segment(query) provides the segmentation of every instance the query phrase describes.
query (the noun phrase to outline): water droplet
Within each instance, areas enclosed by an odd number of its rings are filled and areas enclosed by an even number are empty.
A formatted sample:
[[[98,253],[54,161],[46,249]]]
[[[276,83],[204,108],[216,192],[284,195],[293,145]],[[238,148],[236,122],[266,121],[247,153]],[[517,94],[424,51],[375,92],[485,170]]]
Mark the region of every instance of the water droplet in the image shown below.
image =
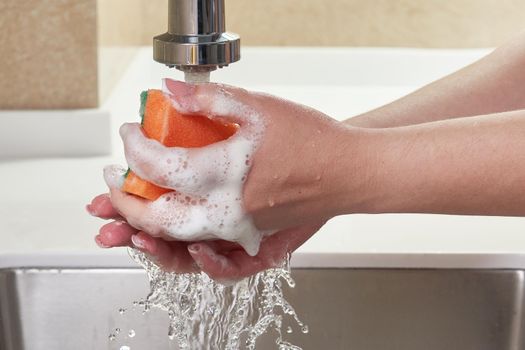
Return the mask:
[[[128,346],[124,345],[125,346],[121,346],[120,349],[121,350],[130,350],[132,349]]]
[[[118,335],[120,333],[121,329],[120,328],[116,328],[114,332],[114,333]]]
[[[277,174],[273,176],[273,179],[279,179],[279,176]]]
[[[307,325],[303,325],[301,328],[301,332],[305,334],[307,334],[309,331],[309,329]]]
[[[126,309],[125,308],[121,308],[118,310],[119,314],[123,315],[126,311]]]
[[[136,333],[133,329],[130,329],[128,333],[128,336],[131,338],[135,337]]]
[[[294,331],[293,330],[289,325],[286,330],[286,333],[290,334]]]
[[[272,199],[274,198],[270,198],[268,201],[269,208],[270,207],[274,207],[275,203],[276,202]]]
[[[321,180],[322,176],[321,175],[317,175],[316,180],[319,181]]]
[[[109,338],[110,341],[115,341],[116,337],[116,335],[114,334],[110,334],[108,338]]]

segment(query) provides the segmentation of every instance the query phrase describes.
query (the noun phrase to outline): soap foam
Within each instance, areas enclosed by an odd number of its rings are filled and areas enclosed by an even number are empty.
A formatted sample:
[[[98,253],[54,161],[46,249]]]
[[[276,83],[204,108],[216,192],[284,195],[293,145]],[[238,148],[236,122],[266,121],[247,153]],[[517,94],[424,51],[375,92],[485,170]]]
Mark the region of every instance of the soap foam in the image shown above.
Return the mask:
[[[121,188],[124,182],[124,176],[126,172],[125,168],[119,165],[111,165],[105,167],[103,173],[105,182],[110,189],[115,188]]]
[[[165,194],[149,204],[148,209],[136,224],[143,230],[154,235],[167,235],[177,240],[192,241],[212,239],[220,239],[239,243],[251,256],[257,254],[261,239],[272,232],[257,230],[251,217],[243,210],[242,195],[243,186],[248,174],[254,153],[258,147],[265,129],[263,118],[254,110],[236,100],[224,88],[215,97],[207,97],[208,117],[230,119],[232,115],[241,128],[229,139],[205,147],[188,149],[175,147],[165,147],[155,140],[146,138],[140,130],[139,125],[126,124],[120,129],[125,146],[126,158],[130,167],[137,175],[162,187],[168,188],[178,191]],[[199,111],[199,107],[191,102],[194,98],[189,98],[189,103],[183,105],[175,101],[164,83],[163,93],[169,97],[176,109],[183,113],[188,114]],[[106,181],[110,187],[115,184],[114,178],[119,171],[108,167]]]

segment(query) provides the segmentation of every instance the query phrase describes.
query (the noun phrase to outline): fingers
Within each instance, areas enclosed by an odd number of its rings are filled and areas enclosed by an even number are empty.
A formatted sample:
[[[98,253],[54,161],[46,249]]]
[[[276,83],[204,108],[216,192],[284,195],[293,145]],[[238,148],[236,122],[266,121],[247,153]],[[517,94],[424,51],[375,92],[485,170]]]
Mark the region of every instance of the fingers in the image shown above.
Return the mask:
[[[257,257],[250,256],[243,250],[236,250],[232,251],[226,255],[221,254],[214,250],[211,246],[204,242],[200,242],[188,245],[188,250],[200,269],[207,274],[213,279],[224,284],[230,284],[268,268],[264,261]]]
[[[120,133],[124,146],[126,159],[131,169],[140,177],[162,187],[177,190],[186,194],[199,195],[206,194],[215,183],[223,177],[209,176],[217,172],[213,165],[213,160],[223,162],[228,159],[227,149],[220,147],[187,148],[167,147],[156,141],[146,137],[138,123],[126,123],[120,129]]]
[[[241,109],[239,111],[240,102],[245,102],[247,95],[246,90],[228,85],[211,83],[205,84],[190,84],[180,81],[169,79],[164,79],[164,92],[169,94],[177,110],[186,114],[194,114],[205,115],[211,117],[220,117],[225,120],[242,125],[248,121],[244,116]]]
[[[230,283],[255,274],[266,269],[275,268],[281,266],[287,254],[292,252],[322,227],[322,223],[317,224],[284,230],[266,238],[262,241],[259,252],[256,256],[251,256],[243,249],[237,246],[219,241],[200,242],[189,245],[188,250],[201,270],[206,273],[212,278],[222,283]]]
[[[104,168],[103,173],[104,179],[107,185],[111,189],[120,189],[124,181],[124,177],[127,170],[123,167],[119,165],[111,165]]]
[[[95,241],[99,247],[104,248],[122,247],[127,246],[136,248],[148,255],[154,261],[168,271],[175,271],[179,273],[186,273],[199,271],[198,267],[189,253],[187,249],[187,243],[183,242],[168,242],[159,238],[155,238],[141,231],[139,231],[128,224],[120,221],[115,221],[103,226],[100,230],[99,234],[95,237]]]
[[[168,79],[164,79],[164,91],[168,93],[176,109],[185,114],[195,114],[208,116],[213,119],[215,118],[225,122],[235,123],[241,126],[235,136],[250,139],[258,138],[266,126],[263,120],[264,114],[260,105],[256,94],[252,94],[243,89],[227,85],[210,83],[206,84],[189,84],[179,81]]]
[[[220,229],[222,221],[218,221],[213,218],[208,217],[209,207],[209,203],[203,199],[195,198],[174,192],[168,193],[160,197],[155,201],[149,201],[123,192],[117,189],[111,189],[111,201],[114,207],[126,220],[130,225],[141,231],[143,231],[154,237],[158,237],[168,240],[176,240],[189,241],[207,239],[213,238],[213,232]],[[222,210],[223,215],[225,210],[217,205],[216,211]],[[220,220],[222,218],[218,215],[214,215]]]
[[[111,197],[110,197],[112,205],[118,213],[125,217],[127,222],[134,227],[140,230],[144,229],[143,221],[143,217],[147,215],[148,211],[148,202],[145,200],[135,196],[123,192],[118,189],[112,188],[110,191]]]
[[[200,269],[213,279],[224,284],[228,284],[239,279],[239,272],[237,267],[223,255],[217,253],[208,245],[202,242],[200,243],[196,243],[188,246],[188,251],[193,258]]]
[[[193,259],[189,254],[187,250],[187,243],[183,242],[171,241],[169,242],[162,239],[153,237],[143,232],[139,232],[131,238],[134,246],[148,255],[148,256],[165,270],[170,271],[174,271],[178,273],[183,273],[198,272],[199,270]]]
[[[206,243],[209,246],[215,251],[224,254],[228,253],[234,250],[240,250],[244,249],[242,246],[237,243],[219,239],[220,240],[207,240]]]
[[[90,215],[98,217],[104,219],[123,219],[113,206],[110,199],[109,194],[101,194],[93,199],[91,203],[86,206],[86,209]]]
[[[147,138],[142,132],[139,124],[125,124],[120,128],[125,147],[126,157],[131,169],[140,177],[163,187],[177,190],[162,196],[154,202],[145,201],[125,194],[117,190],[111,190],[113,205],[127,220],[132,225],[155,236],[166,233],[178,239],[191,240],[199,240],[217,237],[227,237],[242,244],[252,255],[256,254],[258,245],[254,244],[246,232],[247,228],[254,232],[250,235],[259,234],[250,221],[244,219],[241,207],[242,184],[248,173],[250,165],[250,156],[254,151],[254,143],[245,139],[230,140],[205,147],[188,149],[173,147],[165,147],[158,142]],[[241,228],[240,221],[246,226]]]
[[[108,248],[126,246],[131,246],[131,237],[138,231],[127,223],[120,221],[114,221],[105,225],[100,229],[99,234],[95,238],[96,243],[102,248]]]

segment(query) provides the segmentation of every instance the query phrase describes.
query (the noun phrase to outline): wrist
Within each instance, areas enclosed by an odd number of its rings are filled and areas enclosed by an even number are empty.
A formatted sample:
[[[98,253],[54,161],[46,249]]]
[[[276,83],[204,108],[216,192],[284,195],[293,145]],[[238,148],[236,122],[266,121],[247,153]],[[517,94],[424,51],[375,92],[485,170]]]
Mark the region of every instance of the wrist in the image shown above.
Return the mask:
[[[335,185],[332,191],[332,199],[334,216],[344,214],[392,212],[395,200],[389,176],[393,175],[395,164],[393,152],[395,138],[391,134],[398,132],[391,129],[369,129],[344,126],[339,133],[336,149],[336,156],[333,160],[331,175],[328,181]]]

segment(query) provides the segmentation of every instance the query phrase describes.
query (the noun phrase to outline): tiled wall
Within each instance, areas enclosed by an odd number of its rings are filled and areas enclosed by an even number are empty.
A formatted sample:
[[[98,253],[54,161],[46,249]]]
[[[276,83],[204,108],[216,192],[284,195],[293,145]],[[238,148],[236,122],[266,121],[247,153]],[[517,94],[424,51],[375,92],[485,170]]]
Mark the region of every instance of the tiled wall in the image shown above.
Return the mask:
[[[226,0],[227,25],[230,30],[241,34],[244,45],[381,46],[436,47],[484,47],[497,45],[516,32],[525,29],[525,0]],[[167,0],[98,0],[100,19],[100,40],[103,45],[149,45],[153,36],[166,30],[167,14]]]
[[[96,0],[0,0],[0,109],[52,109],[96,107],[98,101],[97,78],[97,39]]]

